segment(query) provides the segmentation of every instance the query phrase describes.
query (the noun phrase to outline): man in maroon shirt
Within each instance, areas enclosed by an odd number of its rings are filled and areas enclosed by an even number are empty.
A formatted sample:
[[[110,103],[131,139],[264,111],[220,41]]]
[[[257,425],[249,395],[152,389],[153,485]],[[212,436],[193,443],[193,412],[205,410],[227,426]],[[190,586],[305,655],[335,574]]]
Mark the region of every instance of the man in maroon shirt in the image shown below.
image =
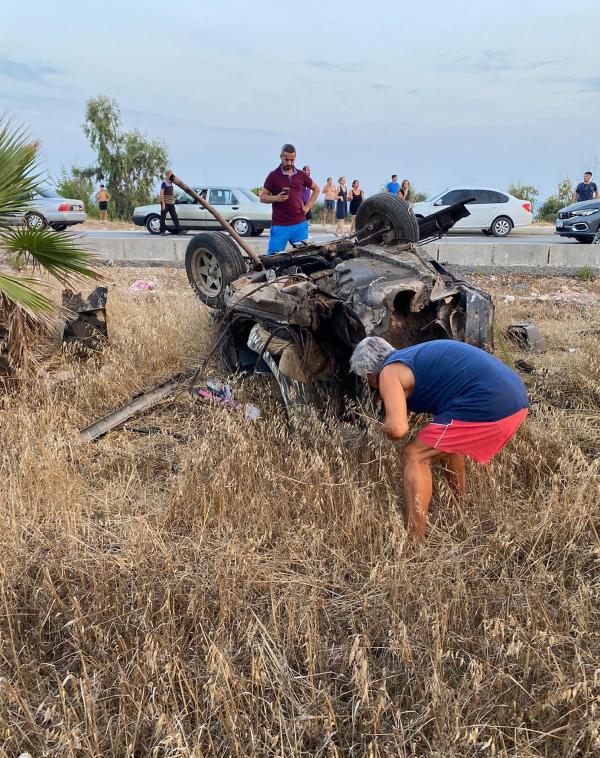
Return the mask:
[[[281,164],[267,176],[259,196],[262,203],[273,204],[272,217],[268,255],[284,251],[288,242],[292,243],[304,241],[308,238],[308,223],[305,216],[311,209],[320,191],[319,187],[306,173],[295,168],[296,149],[292,144],[286,144],[281,148]],[[312,192],[307,202],[303,202],[303,190],[308,187]]]

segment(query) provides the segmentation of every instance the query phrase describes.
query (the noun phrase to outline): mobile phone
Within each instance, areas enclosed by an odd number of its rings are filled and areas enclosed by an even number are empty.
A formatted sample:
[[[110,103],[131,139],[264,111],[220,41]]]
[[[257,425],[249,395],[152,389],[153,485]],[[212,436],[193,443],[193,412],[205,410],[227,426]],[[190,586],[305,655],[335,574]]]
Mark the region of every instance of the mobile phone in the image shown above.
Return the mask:
[[[281,194],[289,195],[290,191],[290,189],[289,187],[285,187],[281,190]]]

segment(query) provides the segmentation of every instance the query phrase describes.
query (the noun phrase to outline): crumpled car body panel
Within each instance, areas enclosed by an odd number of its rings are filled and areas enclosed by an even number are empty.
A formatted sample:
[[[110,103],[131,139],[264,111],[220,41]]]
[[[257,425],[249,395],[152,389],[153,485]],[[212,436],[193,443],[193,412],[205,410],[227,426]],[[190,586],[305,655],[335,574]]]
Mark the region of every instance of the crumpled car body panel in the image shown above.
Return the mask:
[[[299,253],[278,270],[252,271],[232,283],[224,294],[223,323],[229,333],[222,354],[231,369],[252,369],[241,358],[243,351],[247,352],[249,333],[256,322],[269,333],[301,344],[303,335],[309,333],[325,354],[331,357],[341,394],[352,396],[357,383],[349,374],[349,359],[355,344],[365,336],[374,335],[382,337],[398,348],[440,338],[461,340],[485,349],[493,348],[494,307],[490,296],[456,277],[412,245],[383,246],[354,244],[345,248],[328,263],[318,264],[312,256]]]

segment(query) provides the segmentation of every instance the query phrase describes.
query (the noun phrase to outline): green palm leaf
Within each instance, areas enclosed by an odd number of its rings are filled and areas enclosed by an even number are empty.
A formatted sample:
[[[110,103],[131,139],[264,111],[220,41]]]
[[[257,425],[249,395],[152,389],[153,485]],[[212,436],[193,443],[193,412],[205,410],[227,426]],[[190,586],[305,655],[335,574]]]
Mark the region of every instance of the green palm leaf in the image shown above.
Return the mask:
[[[6,116],[0,116],[0,224],[4,223],[13,215],[21,215],[27,210],[29,201],[39,184],[41,179],[40,173],[36,173],[36,166],[37,144],[28,139],[25,131],[21,128],[15,128]]]
[[[44,296],[32,288],[30,285],[39,283],[36,279],[24,277],[15,277],[0,273],[0,299],[5,299],[11,303],[21,308],[30,315],[41,320],[47,320],[51,317],[55,310],[53,303]]]
[[[30,229],[11,226],[15,218],[21,218],[28,209],[31,198],[39,189],[42,176],[37,164],[38,145],[30,139],[23,128],[15,127],[6,115],[0,115],[0,251],[15,265],[31,264],[50,275],[64,285],[71,285],[75,280],[103,278],[93,267],[93,256],[88,252],[77,247],[75,235],[67,233],[58,233],[49,229]],[[36,291],[33,286],[40,283],[36,279],[0,273],[0,317],[10,311],[7,305],[19,308],[34,318],[49,322],[55,312],[55,306],[48,298]]]
[[[14,264],[32,263],[55,278],[63,285],[68,285],[73,281],[79,279],[102,279],[101,274],[93,269],[90,264],[94,259],[90,253],[77,247],[75,241],[77,237],[69,233],[58,233],[50,229],[44,228],[30,229],[26,228],[0,229],[0,247],[4,249]]]

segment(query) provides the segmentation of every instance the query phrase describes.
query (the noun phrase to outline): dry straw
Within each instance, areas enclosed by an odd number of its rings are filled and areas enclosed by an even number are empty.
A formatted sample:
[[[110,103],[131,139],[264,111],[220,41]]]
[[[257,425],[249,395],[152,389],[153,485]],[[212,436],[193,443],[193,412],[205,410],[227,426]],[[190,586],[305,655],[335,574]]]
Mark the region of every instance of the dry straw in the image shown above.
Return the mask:
[[[598,479],[600,372],[597,347],[600,324],[594,309],[548,304],[500,309],[500,323],[533,315],[548,337],[550,352],[528,359],[538,370],[527,378],[534,401],[531,420],[505,452],[487,468],[471,467],[469,504],[459,510],[438,478],[427,546],[419,550],[406,541],[401,516],[401,461],[397,447],[383,440],[375,427],[348,448],[338,424],[312,419],[292,438],[267,379],[238,384],[237,394],[263,407],[263,419],[251,425],[238,413],[196,404],[181,394],[135,423],[161,428],[161,433],[145,436],[123,429],[90,446],[78,446],[76,429],[204,355],[211,339],[211,319],[189,294],[181,272],[162,273],[156,294],[130,295],[126,284],[145,272],[117,271],[109,303],[111,348],[86,366],[67,357],[54,359],[48,374],[3,397],[0,413],[2,432],[0,512],[0,755],[97,756],[586,756],[600,751],[598,709],[600,674]]]

